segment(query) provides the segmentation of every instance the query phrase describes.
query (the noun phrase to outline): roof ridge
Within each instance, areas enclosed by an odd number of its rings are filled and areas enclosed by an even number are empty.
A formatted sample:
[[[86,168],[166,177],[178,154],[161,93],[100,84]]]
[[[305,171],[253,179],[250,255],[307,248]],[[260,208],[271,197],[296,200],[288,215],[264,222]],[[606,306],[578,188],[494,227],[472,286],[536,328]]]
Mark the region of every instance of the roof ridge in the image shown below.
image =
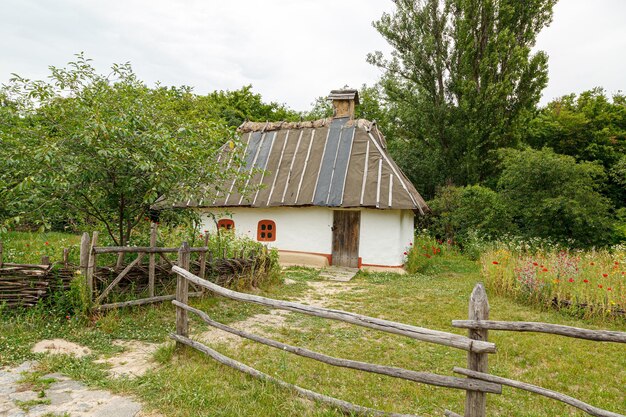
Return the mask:
[[[311,121],[288,122],[286,121],[268,122],[270,121],[262,122],[245,121],[237,128],[237,132],[244,133],[260,131],[264,132],[285,129],[319,128],[329,126],[333,119],[334,118],[324,118]],[[356,119],[354,120],[350,120],[344,125],[347,127],[356,126],[359,128],[364,128],[369,131],[376,122],[372,122],[366,119]]]

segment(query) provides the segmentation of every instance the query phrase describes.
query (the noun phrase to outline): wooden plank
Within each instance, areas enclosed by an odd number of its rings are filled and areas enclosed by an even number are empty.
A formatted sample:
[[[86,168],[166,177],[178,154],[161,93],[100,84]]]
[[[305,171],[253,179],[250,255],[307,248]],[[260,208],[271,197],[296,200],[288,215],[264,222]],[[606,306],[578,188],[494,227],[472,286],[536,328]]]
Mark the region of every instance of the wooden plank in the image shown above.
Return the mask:
[[[488,342],[473,340],[467,337],[451,333],[423,328],[344,311],[306,305],[293,302],[272,299],[255,295],[242,293],[224,288],[196,276],[184,269],[176,266],[171,270],[184,277],[188,280],[217,294],[233,299],[301,313],[355,324],[360,326],[409,337],[414,339],[452,347],[468,351],[491,353],[496,352],[495,344]]]
[[[97,244],[98,237],[98,233],[96,230],[92,235],[91,243],[90,244],[89,257],[86,278],[87,282],[87,286],[89,293],[89,302],[93,301],[94,285],[94,277],[97,264],[95,248]]]
[[[472,370],[456,367],[452,371],[471,378],[480,379],[520,389],[550,398],[567,404],[584,411],[588,414],[598,417],[626,417],[624,415],[598,408],[567,395],[526,383]]]
[[[161,296],[158,296],[146,298],[114,303],[104,304],[97,307],[97,310],[101,311],[120,308],[132,306],[136,306],[154,303],[175,300],[176,295],[165,295]],[[190,297],[197,297],[202,295],[202,292],[192,292],[187,295]]]
[[[482,329],[525,332],[535,332],[552,334],[581,339],[596,341],[626,343],[626,332],[602,330],[592,330],[570,326],[560,325],[538,322],[519,322],[497,321],[482,320],[478,321],[470,320],[453,320],[451,324],[455,327],[470,329]]]
[[[469,300],[469,320],[487,320],[489,317],[489,305],[486,292],[482,284],[478,283],[474,288]],[[467,391],[465,405],[465,417],[486,417],[486,394],[481,392],[471,391]],[[488,372],[488,355],[484,353],[468,352],[467,358],[468,368],[475,371],[484,372]],[[469,329],[469,339],[480,341],[488,341],[488,331],[481,329]]]
[[[188,335],[188,315],[186,310],[181,308],[176,308],[176,334],[180,336],[187,337]],[[189,281],[183,275],[179,274],[177,278],[176,299],[179,303],[186,304],[188,303],[188,285]],[[178,268],[186,272],[188,271],[190,260],[190,255],[188,243],[184,241],[178,253]],[[177,343],[177,347],[180,349],[183,345],[181,343]]]
[[[156,256],[154,252],[150,252],[149,255],[148,280],[148,287],[149,297],[155,297],[155,276]],[[157,239],[157,226],[155,222],[152,221],[150,229],[150,248],[152,249],[156,247]]]
[[[87,274],[89,257],[90,242],[89,235],[87,232],[84,232],[81,237],[80,250],[80,254],[79,269],[84,278]]]
[[[116,285],[124,278],[129,271],[139,263],[144,255],[143,253],[139,253],[136,259],[128,265],[125,268],[107,287],[96,299],[96,304],[99,304],[109,293],[114,287]]]
[[[385,366],[356,361],[333,357],[302,348],[293,346],[267,338],[227,326],[213,320],[203,311],[178,302],[173,300],[173,304],[197,315],[204,321],[211,326],[238,336],[261,343],[281,350],[312,359],[334,366],[360,370],[431,385],[459,389],[480,391],[501,394],[501,386],[494,384],[478,384],[470,379],[457,378],[425,372],[418,372],[401,368]]]
[[[178,248],[144,247],[110,246],[112,247],[94,247],[94,252],[98,254],[111,253],[177,253],[179,249]],[[203,252],[209,249],[206,247],[196,247],[192,248],[188,248],[190,252]]]
[[[240,362],[234,360],[200,343],[187,338],[174,334],[169,336],[177,342],[191,347],[206,354],[218,362],[259,379],[269,381],[282,387],[293,391],[304,398],[325,403],[342,411],[347,414],[368,416],[369,417],[377,416],[400,417],[419,417],[414,415],[391,413],[368,408],[354,404],[305,389],[288,383],[261,372]]]
[[[200,255],[199,276],[204,279],[205,278],[206,268],[207,251],[205,251],[200,253]],[[209,240],[210,236],[208,230],[205,234],[204,239],[204,247],[208,247]]]

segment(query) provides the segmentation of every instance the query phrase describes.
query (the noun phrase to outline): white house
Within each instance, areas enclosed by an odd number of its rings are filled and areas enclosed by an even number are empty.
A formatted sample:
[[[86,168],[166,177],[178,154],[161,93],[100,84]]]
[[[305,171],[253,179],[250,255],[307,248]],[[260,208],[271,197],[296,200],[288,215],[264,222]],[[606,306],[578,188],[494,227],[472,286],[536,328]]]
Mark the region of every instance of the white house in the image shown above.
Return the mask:
[[[415,213],[423,214],[427,207],[421,196],[388,154],[385,140],[374,122],[361,119],[354,121],[354,108],[358,101],[357,90],[334,90],[329,97],[333,102],[335,114],[333,118],[297,123],[261,123],[245,122],[239,129],[244,150],[245,169],[259,168],[248,180],[242,188],[257,191],[239,194],[235,183],[222,185],[219,189],[225,190],[210,201],[187,202],[186,206],[201,210],[205,230],[215,230],[216,224],[209,212],[218,218],[217,227],[234,230],[236,234],[244,235],[278,249],[282,263],[360,267],[402,267],[405,259],[404,253],[413,242]]]

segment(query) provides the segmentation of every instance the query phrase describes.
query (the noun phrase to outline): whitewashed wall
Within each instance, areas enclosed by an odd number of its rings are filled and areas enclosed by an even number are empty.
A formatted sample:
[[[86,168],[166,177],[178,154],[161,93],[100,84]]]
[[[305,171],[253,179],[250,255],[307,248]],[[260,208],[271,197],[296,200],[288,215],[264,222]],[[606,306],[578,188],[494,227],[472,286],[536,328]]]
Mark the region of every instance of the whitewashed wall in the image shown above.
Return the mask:
[[[276,241],[266,242],[267,246],[283,250],[322,254],[332,254],[332,237],[333,209],[321,207],[309,207],[293,208],[287,207],[265,208],[255,208],[240,207],[227,209],[204,209],[202,230],[215,231],[216,225],[207,213],[214,213],[218,218],[230,218],[234,220],[236,233],[256,240],[258,220],[273,220],[276,224]],[[361,209],[361,216],[359,254],[364,265],[400,266],[405,262],[403,253],[413,240],[413,212],[409,210],[385,210]]]

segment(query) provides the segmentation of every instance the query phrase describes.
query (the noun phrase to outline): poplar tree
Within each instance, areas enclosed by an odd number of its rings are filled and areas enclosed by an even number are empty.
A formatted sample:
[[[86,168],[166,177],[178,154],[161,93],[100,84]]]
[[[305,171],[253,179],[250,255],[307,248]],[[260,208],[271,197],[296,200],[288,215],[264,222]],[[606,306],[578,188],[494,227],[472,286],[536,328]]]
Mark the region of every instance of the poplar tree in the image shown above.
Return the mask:
[[[397,8],[372,24],[394,49],[388,58],[380,52],[371,53],[367,60],[385,71],[381,83],[398,126],[398,143],[392,144],[399,161],[420,190],[431,197],[436,186],[447,182],[461,185],[492,181],[497,167],[497,148],[516,146],[526,122],[530,119],[547,81],[547,56],[543,51],[533,51],[539,31],[551,22],[554,0],[393,0]]]

